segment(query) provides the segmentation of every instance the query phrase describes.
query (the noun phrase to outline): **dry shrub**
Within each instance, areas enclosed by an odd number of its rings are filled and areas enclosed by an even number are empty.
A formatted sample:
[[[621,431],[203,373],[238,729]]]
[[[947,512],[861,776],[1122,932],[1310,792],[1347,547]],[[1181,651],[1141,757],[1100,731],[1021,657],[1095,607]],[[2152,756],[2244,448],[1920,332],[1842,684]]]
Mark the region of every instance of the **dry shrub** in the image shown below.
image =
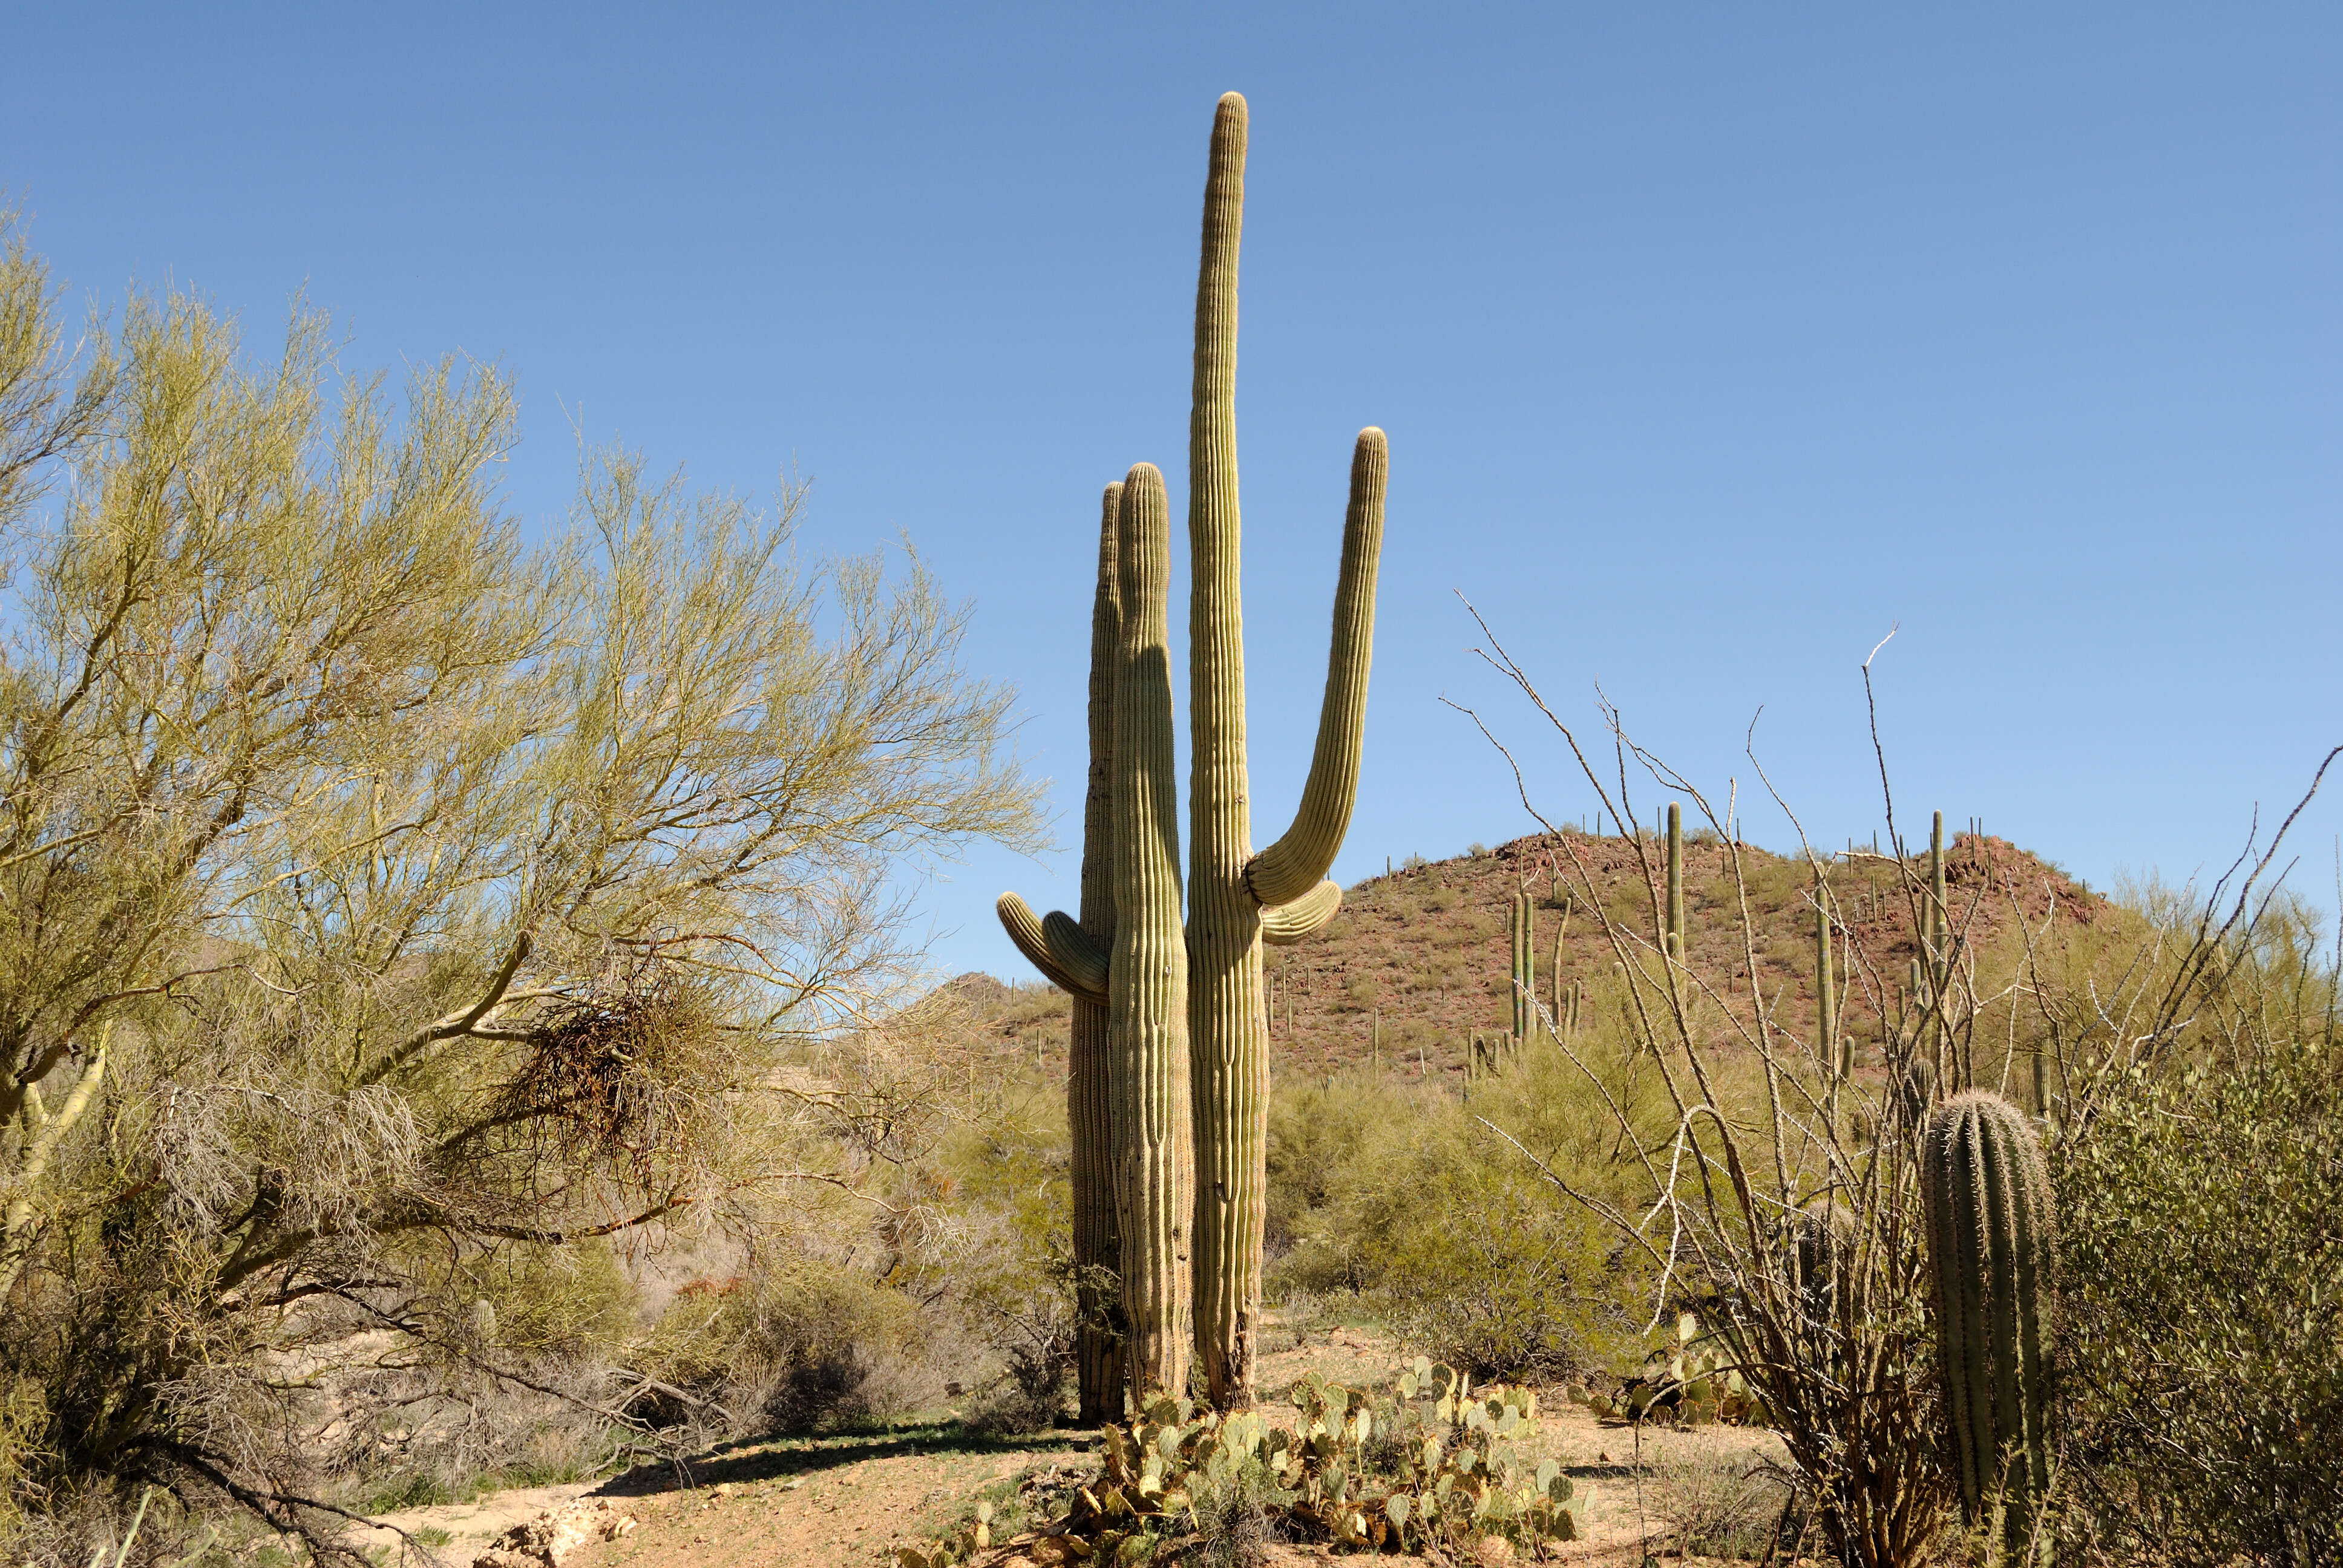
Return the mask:
[[[1677,1555],[1752,1560],[1765,1553],[1791,1490],[1776,1466],[1707,1438],[1674,1448],[1649,1462],[1643,1481],[1648,1511],[1666,1523]]]
[[[659,1426],[686,1424],[704,1404],[716,1407],[726,1434],[736,1437],[775,1432],[803,1433],[866,1422],[898,1412],[911,1391],[923,1332],[913,1300],[839,1266],[791,1259],[742,1277],[681,1292],[662,1315],[639,1361],[649,1380],[634,1400],[633,1412]]]

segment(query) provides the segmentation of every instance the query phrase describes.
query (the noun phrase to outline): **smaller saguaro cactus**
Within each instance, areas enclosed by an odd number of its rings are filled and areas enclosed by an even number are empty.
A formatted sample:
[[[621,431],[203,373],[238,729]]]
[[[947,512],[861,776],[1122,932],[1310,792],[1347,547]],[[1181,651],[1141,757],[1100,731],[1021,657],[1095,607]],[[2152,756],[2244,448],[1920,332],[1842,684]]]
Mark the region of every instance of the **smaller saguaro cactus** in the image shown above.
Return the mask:
[[[1895,1107],[1907,1135],[1916,1139],[1925,1135],[1936,1091],[1936,1072],[1935,1063],[1926,1057],[1916,1056],[1906,1061],[1896,1075],[1894,1090]]]
[[[1526,890],[1519,890],[1513,898],[1512,915],[1512,977],[1511,1005],[1512,1032],[1517,1040],[1526,1041],[1532,1035],[1535,1015],[1534,970],[1533,951],[1534,916],[1533,899]]]
[[[1567,1036],[1571,1031],[1566,1007],[1566,999],[1563,974],[1566,930],[1572,910],[1572,903],[1566,899],[1560,900],[1561,911],[1557,923],[1549,973],[1549,982],[1552,993],[1552,1014],[1556,1033]]]
[[[1681,809],[1678,803],[1670,803],[1667,809],[1666,903],[1666,930],[1668,955],[1681,962],[1684,950],[1684,917],[1683,879],[1683,842]]]
[[[1850,1209],[1828,1197],[1817,1197],[1800,1208],[1791,1219],[1792,1255],[1803,1318],[1810,1332],[1825,1332],[1837,1320],[1840,1291],[1845,1282],[1845,1265],[1854,1252],[1855,1221]]]
[[[1840,1070],[1837,1043],[1838,1010],[1833,961],[1833,935],[1826,890],[1818,879],[1815,890],[1815,940],[1818,1055],[1835,1075]]]
[[[1923,1152],[1922,1173],[1935,1288],[1933,1303],[1945,1401],[1965,1516],[1971,1524],[1997,1524],[2003,1561],[2023,1563],[2048,1560],[2045,1507],[2049,1490],[2055,1230],[2047,1165],[2036,1131],[2018,1109],[1991,1091],[1973,1091],[1951,1098],[1932,1116]]]
[[[1925,913],[1923,947],[1929,961],[1934,964],[1944,956],[1947,931],[1947,893],[1945,861],[1944,816],[1941,810],[1934,812],[1929,855],[1929,901]]]

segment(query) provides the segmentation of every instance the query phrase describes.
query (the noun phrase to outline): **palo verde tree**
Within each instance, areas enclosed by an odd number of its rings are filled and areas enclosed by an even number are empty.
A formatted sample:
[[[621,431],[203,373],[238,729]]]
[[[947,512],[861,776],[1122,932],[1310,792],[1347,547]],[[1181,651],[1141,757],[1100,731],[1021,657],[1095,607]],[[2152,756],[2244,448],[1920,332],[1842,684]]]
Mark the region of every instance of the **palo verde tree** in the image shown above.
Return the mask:
[[[571,528],[541,548],[525,546],[490,484],[513,432],[513,395],[499,377],[447,360],[417,371],[400,402],[335,371],[321,317],[294,318],[280,358],[253,368],[232,326],[190,298],[134,299],[78,373],[62,357],[46,274],[18,243],[0,273],[0,521],[11,529],[19,600],[0,663],[0,1474],[51,1498],[125,1477],[242,1503],[329,1552],[333,1514],[305,1484],[301,1401],[272,1370],[298,1356],[323,1386],[362,1331],[389,1332],[409,1362],[482,1376],[497,1352],[449,1282],[497,1253],[690,1224],[752,1223],[796,1181],[851,1182],[805,1131],[804,1065],[906,978],[890,867],[981,837],[1031,842],[1033,791],[1001,749],[1008,694],[968,677],[956,653],[964,618],[916,562],[892,581],[878,558],[800,566],[789,549],[798,493],[769,513],[653,478],[624,454],[590,460]]]

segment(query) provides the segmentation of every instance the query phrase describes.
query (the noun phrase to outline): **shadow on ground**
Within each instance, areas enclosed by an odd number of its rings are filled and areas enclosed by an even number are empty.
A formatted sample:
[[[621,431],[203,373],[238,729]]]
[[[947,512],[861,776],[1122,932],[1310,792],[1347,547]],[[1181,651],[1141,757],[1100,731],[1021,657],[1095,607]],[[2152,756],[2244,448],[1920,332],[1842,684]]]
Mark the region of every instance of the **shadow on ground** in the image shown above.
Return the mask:
[[[1092,1432],[1051,1430],[1019,1437],[976,1432],[952,1420],[800,1438],[756,1439],[723,1444],[674,1462],[652,1462],[627,1470],[594,1490],[591,1496],[643,1497],[724,1484],[740,1485],[798,1477],[811,1477],[869,1461],[902,1457],[1009,1455],[1091,1449],[1096,1441]]]

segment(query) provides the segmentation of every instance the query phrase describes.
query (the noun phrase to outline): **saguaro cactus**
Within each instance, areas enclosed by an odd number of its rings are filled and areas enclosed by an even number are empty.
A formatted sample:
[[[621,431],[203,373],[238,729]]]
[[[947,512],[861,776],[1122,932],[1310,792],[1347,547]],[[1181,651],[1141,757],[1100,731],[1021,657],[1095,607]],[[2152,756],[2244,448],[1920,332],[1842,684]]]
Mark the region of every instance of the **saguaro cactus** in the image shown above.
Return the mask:
[[[1232,92],[1220,99],[1212,137],[1197,297],[1190,445],[1192,816],[1188,927],[1199,1191],[1196,1221],[1197,1339],[1212,1401],[1227,1408],[1252,1402],[1265,1202],[1268,1054],[1260,985],[1264,913],[1319,897],[1329,918],[1340,898],[1319,890],[1349,826],[1361,757],[1387,465],[1383,432],[1370,427],[1355,441],[1328,670],[1312,767],[1292,826],[1258,855],[1252,850],[1240,582],[1240,512],[1234,410],[1239,257],[1248,126],[1246,101]],[[1311,930],[1288,921],[1282,936]]]
[[[1534,940],[1534,916],[1533,897],[1525,890],[1515,892],[1512,909],[1511,1016],[1514,1039],[1525,1044],[1532,1040],[1536,1025],[1536,1000],[1533,944]]]
[[[1071,1237],[1081,1323],[1076,1342],[1080,1416],[1086,1426],[1121,1419],[1123,1384],[1119,1289],[1104,1286],[1102,1277],[1119,1274],[1120,1256],[1113,1185],[1113,1131],[1108,1067],[1109,1018],[1103,997],[1072,995],[1068,1102],[1071,1134]],[[1118,538],[1121,482],[1104,488],[1093,614],[1087,716],[1091,755],[1086,793],[1078,920],[1084,935],[1100,949],[1111,950],[1115,923],[1111,867],[1113,684],[1121,626]]]
[[[1038,921],[1021,900],[1004,896],[1001,919],[1028,957],[1058,984],[1105,1000],[1113,1104],[1117,1208],[1131,1387],[1141,1394],[1184,1392],[1186,1363],[1163,1340],[1191,1311],[1212,1400],[1227,1408],[1251,1402],[1265,1200],[1268,1034],[1261,948],[1302,940],[1338,912],[1341,890],[1324,879],[1349,824],[1360,766],[1387,464],[1383,431],[1363,429],[1354,444],[1328,672],[1312,766],[1299,810],[1285,835],[1256,855],[1252,847],[1246,745],[1233,387],[1246,119],[1244,99],[1230,93],[1218,105],[1205,198],[1197,307],[1191,439],[1191,854],[1183,928],[1172,831],[1168,654],[1163,639],[1162,484],[1151,466],[1135,467],[1121,495],[1118,551],[1121,623],[1113,693],[1111,851],[1115,917],[1111,957],[1075,920],[1057,912]],[[1175,1051],[1184,1072],[1175,1138],[1161,1066]],[[1161,1271],[1193,1240],[1192,1273],[1175,1292]],[[1193,1202],[1174,1225],[1165,1207],[1193,1176]],[[1179,936],[1182,962],[1175,978],[1161,951],[1167,932]],[[1178,1043],[1160,1009],[1174,1004],[1182,1013]]]
[[[1833,960],[1833,937],[1826,890],[1818,879],[1815,889],[1817,1020],[1817,1051],[1819,1059],[1835,1076],[1840,1072],[1837,1026],[1837,1004]]]
[[[1119,1421],[1122,1414],[1124,1381],[1120,1283],[1120,1258],[1114,1183],[1116,1139],[1109,1055],[1109,1011],[1104,987],[1115,926],[1111,855],[1114,690],[1121,622],[1118,543],[1121,481],[1103,490],[1092,619],[1088,712],[1090,750],[1080,886],[1079,945],[1060,937],[1053,952],[1050,922],[1040,921],[1016,893],[1003,893],[997,907],[1004,926],[1041,970],[1071,995],[1068,1108],[1071,1136],[1071,1237],[1080,1316],[1077,1362],[1081,1419],[1087,1424]]]
[[[1681,961],[1684,950],[1684,917],[1683,890],[1683,843],[1680,804],[1672,803],[1667,807],[1666,871],[1666,941],[1669,956]]]
[[[1184,1393],[1188,1370],[1194,1177],[1187,1011],[1189,971],[1182,925],[1166,602],[1170,578],[1168,504],[1161,475],[1151,465],[1131,468],[1119,501],[1118,566],[1121,618],[1115,668],[1111,774],[1111,859],[1115,920],[1107,975],[1108,1053],[1115,1104],[1118,1226],[1131,1387],[1137,1394]]]
[[[1942,1381],[1965,1515],[1973,1523],[1998,1522],[2003,1553],[2016,1562],[2048,1557],[2040,1513],[2050,1485],[2049,1418],[2056,1244],[2049,1179],[2039,1140],[2020,1111],[1995,1093],[1975,1090],[1948,1100],[1931,1119],[1922,1161]]]

